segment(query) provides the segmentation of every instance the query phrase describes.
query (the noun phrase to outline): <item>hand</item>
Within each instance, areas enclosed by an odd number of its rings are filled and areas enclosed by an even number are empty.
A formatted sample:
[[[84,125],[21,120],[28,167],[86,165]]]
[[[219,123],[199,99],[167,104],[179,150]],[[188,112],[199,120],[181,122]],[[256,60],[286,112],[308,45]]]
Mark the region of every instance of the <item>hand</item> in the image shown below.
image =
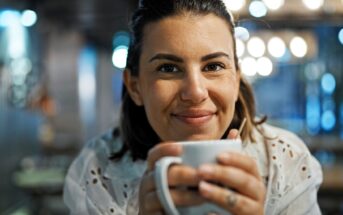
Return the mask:
[[[153,148],[149,152],[147,160],[147,170],[144,175],[140,184],[139,199],[140,215],[144,215],[147,214],[151,215],[158,214],[164,214],[163,209],[160,203],[157,195],[156,190],[154,179],[154,169],[156,161],[165,156],[180,156],[182,152],[182,147],[174,142],[170,142],[166,143],[162,143],[158,144]],[[173,201],[176,206],[186,206],[195,205],[203,203],[204,199],[200,196],[198,192],[182,189],[186,186],[191,187],[195,187],[199,184],[199,179],[197,175],[197,171],[193,168],[183,165],[172,165],[168,171],[168,181],[170,189],[170,193],[172,197]]]
[[[198,173],[203,180],[200,182],[199,187],[200,194],[206,199],[234,214],[239,215],[257,214],[264,215],[264,204],[266,192],[266,189],[261,177],[258,172],[257,166],[254,160],[248,156],[239,153],[225,152],[218,155],[218,164],[209,164],[203,165],[198,169]],[[230,139],[236,138],[237,134],[237,130],[231,130],[229,136]],[[222,187],[208,182],[211,181],[215,181],[228,188]]]

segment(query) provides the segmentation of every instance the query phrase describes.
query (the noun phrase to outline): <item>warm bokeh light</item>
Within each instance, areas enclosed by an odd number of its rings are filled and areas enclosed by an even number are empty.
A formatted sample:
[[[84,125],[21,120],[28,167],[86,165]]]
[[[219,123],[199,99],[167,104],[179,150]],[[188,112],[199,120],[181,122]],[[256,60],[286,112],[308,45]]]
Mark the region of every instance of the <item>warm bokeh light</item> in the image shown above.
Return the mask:
[[[273,69],[273,64],[271,60],[269,58],[265,57],[262,57],[257,60],[257,73],[262,76],[268,76],[272,73]]]
[[[270,39],[268,43],[268,50],[271,56],[275,57],[276,58],[280,58],[285,55],[286,49],[286,45],[284,41],[279,37],[274,37]]]
[[[247,46],[247,48],[250,55],[257,58],[260,57],[262,57],[264,55],[266,48],[264,41],[258,37],[253,37],[248,41]]]
[[[236,53],[238,58],[242,57],[245,51],[245,45],[241,39],[236,39]]]
[[[233,11],[238,11],[240,10],[245,6],[246,2],[245,0],[223,0],[223,1],[226,6],[228,10]]]
[[[290,43],[290,48],[293,55],[299,58],[303,58],[307,53],[308,49],[308,46],[306,42],[302,37],[297,36],[293,38]]]
[[[37,19],[37,15],[34,11],[30,10],[27,10],[23,11],[21,18],[21,22],[23,26],[28,27],[32,26],[36,23]]]
[[[249,8],[250,15],[255,17],[258,18],[266,16],[268,11],[266,6],[263,2],[255,0],[250,3]]]
[[[281,8],[284,4],[284,0],[263,0],[263,1],[267,7],[271,10],[277,10]]]
[[[317,10],[323,6],[324,2],[324,0],[302,0],[304,4],[308,9],[313,10]]]
[[[241,63],[241,68],[244,75],[248,76],[252,76],[256,75],[257,71],[257,62],[254,58],[250,57],[247,57],[243,59]]]

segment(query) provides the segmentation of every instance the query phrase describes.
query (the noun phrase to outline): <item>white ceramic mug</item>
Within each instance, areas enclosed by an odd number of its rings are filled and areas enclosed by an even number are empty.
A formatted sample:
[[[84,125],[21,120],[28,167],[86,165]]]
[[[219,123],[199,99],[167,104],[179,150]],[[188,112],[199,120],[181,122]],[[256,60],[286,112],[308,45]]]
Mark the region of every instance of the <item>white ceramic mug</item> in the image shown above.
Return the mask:
[[[229,215],[230,213],[213,204],[209,203],[205,203],[197,206],[188,207],[176,208],[173,202],[170,194],[169,189],[167,178],[167,171],[170,165],[175,164],[183,164],[191,166],[197,168],[201,165],[207,163],[217,163],[217,155],[222,152],[230,151],[239,152],[242,150],[242,145],[240,139],[226,139],[224,140],[196,141],[189,141],[179,142],[183,148],[183,152],[181,157],[164,157],[157,161],[155,167],[155,179],[157,194],[160,201],[165,211],[169,215],[201,215],[211,213],[215,213],[223,215]]]

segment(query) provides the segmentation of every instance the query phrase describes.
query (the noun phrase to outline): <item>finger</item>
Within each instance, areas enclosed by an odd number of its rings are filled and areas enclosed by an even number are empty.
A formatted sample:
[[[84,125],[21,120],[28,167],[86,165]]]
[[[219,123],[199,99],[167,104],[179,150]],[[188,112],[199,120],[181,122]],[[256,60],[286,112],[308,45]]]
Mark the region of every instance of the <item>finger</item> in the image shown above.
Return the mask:
[[[205,202],[205,199],[199,195],[199,193],[195,191],[191,191],[176,189],[170,189],[170,194],[176,207],[181,207],[199,205]],[[163,207],[160,202],[157,193],[154,191],[146,194],[143,201],[144,201],[144,207],[145,211],[151,213],[149,212],[158,211],[163,211]]]
[[[200,166],[199,171],[200,176],[204,179],[208,181],[214,181],[218,182],[227,187],[235,189],[244,195],[256,200],[261,200],[264,198],[265,188],[264,184],[254,176],[238,168],[218,165],[214,164],[208,164]]]
[[[262,179],[259,173],[255,160],[248,156],[243,154],[232,152],[223,152],[218,155],[217,158],[218,163],[219,163],[226,166],[233,166],[242,169],[247,172],[253,175],[259,179],[259,180],[263,180]]]
[[[150,170],[154,169],[155,163],[158,160],[162,157],[167,156],[179,156],[182,152],[182,146],[174,142],[168,142],[166,143],[161,143],[157,145],[149,151],[147,161],[147,166],[148,170]]]
[[[239,133],[237,129],[231,129],[229,132],[228,137],[227,135],[227,139],[234,139],[238,138]]]
[[[172,166],[171,166],[168,172],[168,182],[169,186],[177,186],[182,185],[194,187],[198,186],[198,184],[200,181],[198,175],[197,170],[189,166],[181,165],[174,165]]]
[[[163,211],[163,208],[159,200],[156,192],[154,191],[153,191],[146,194],[143,199],[144,203],[143,202],[144,208],[146,213],[159,212]]]
[[[222,188],[212,184],[202,181],[199,185],[199,191],[202,196],[208,200],[234,214],[263,214],[263,202],[255,201],[245,196],[230,190]]]
[[[174,203],[176,207],[180,207],[191,206],[199,205],[205,202],[205,199],[200,195],[198,191],[193,191],[178,189],[170,189],[170,193]]]
[[[150,171],[146,172],[142,178],[141,183],[141,187],[140,185],[141,189],[140,192],[142,193],[146,193],[152,191],[156,189],[155,186],[155,182],[154,173],[153,171]]]

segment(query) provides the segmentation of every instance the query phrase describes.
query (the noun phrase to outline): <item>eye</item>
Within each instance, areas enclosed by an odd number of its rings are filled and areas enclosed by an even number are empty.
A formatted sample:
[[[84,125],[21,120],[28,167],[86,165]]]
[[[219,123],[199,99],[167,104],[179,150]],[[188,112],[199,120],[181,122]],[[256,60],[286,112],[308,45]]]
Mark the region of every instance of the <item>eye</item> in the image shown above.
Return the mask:
[[[225,65],[221,63],[211,63],[207,65],[206,65],[203,70],[208,72],[211,71],[219,71],[223,69],[225,69]]]
[[[157,69],[157,71],[164,73],[172,73],[179,72],[179,68],[176,66],[172,64],[164,64],[160,66]]]

